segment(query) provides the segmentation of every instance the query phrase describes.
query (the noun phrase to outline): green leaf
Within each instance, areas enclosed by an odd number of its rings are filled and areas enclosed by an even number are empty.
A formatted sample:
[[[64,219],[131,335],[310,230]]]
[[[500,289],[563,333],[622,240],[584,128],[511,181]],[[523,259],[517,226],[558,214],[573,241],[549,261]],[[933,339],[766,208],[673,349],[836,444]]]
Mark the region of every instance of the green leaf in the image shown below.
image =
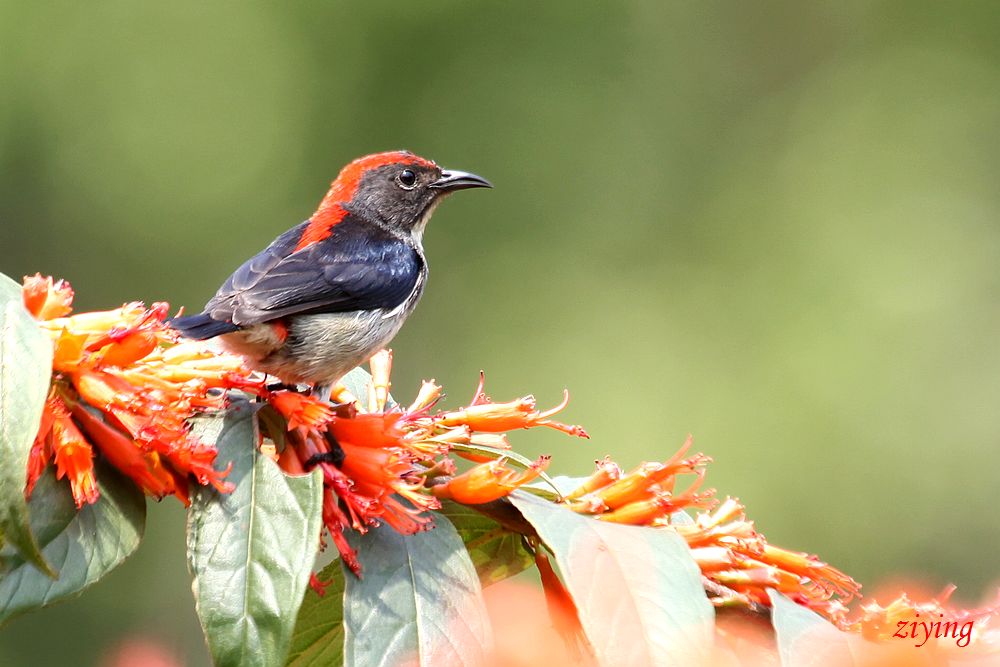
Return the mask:
[[[320,596],[313,591],[308,590],[299,612],[292,638],[291,646],[286,667],[333,667],[343,664],[344,646],[343,606],[344,602],[345,576],[344,570],[339,559],[329,565],[318,575],[320,580],[328,583],[324,595]]]
[[[198,417],[194,431],[203,441],[217,444],[219,467],[233,462],[227,481],[236,485],[235,491],[223,495],[211,488],[199,487],[193,492],[188,518],[188,557],[197,609],[215,665],[263,666],[284,664],[296,616],[301,604],[318,547],[321,527],[322,481],[319,469],[307,476],[287,477],[275,463],[258,451],[258,433],[252,407],[243,400],[234,401],[223,417]]]
[[[703,590],[700,572],[683,539],[670,528],[647,528],[614,524],[579,515],[567,509],[519,491],[512,494],[511,501],[520,510],[555,556],[566,585],[576,604],[582,625],[601,665],[704,665],[711,654],[714,628],[714,611]]]
[[[776,590],[768,589],[772,605],[772,623],[776,633],[782,667],[803,667],[811,665],[835,665],[849,667],[856,664],[849,643],[849,636],[814,611],[797,604]]]
[[[368,388],[371,384],[371,375],[361,367],[356,367],[344,376],[340,381],[361,403],[363,406],[367,406],[368,394]]]
[[[29,503],[32,529],[42,547],[42,555],[59,569],[59,577],[53,581],[7,546],[0,553],[3,559],[0,569],[0,623],[26,612],[77,596],[123,562],[139,545],[145,526],[145,499],[140,490],[109,466],[98,461],[96,469],[100,497],[96,503],[85,505],[77,512],[68,483],[56,480],[53,468],[49,467],[38,480]]]
[[[23,494],[25,485],[28,455],[39,428],[52,370],[52,346],[23,305],[21,286],[0,273],[0,459],[3,463],[0,467],[0,534],[5,542],[13,545],[25,558],[53,578],[56,573],[44,559],[30,530],[27,504]]]
[[[426,665],[485,665],[492,646],[492,634],[475,570],[463,543],[454,527],[442,515],[435,515],[435,529],[408,536],[401,535],[387,525],[371,529],[364,535],[349,533],[349,541],[358,552],[363,578],[348,576],[344,601],[345,645],[345,665],[367,667],[395,667],[401,664]]]
[[[464,543],[477,572],[481,585],[485,587],[514,575],[534,565],[533,555],[525,548],[521,534],[507,530],[496,521],[487,517],[472,507],[460,504],[450,500],[442,500],[442,506],[440,513],[447,517],[457,531]]]

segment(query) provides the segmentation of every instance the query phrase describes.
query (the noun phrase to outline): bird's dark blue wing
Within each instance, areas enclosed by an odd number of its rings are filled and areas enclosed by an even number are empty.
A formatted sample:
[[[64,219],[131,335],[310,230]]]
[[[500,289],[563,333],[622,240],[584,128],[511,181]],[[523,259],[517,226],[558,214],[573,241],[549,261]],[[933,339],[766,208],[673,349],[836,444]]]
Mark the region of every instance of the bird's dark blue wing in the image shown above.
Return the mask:
[[[235,272],[206,307],[206,312],[214,319],[245,326],[297,314],[348,311],[379,308],[393,308],[401,304],[414,290],[423,267],[422,259],[414,248],[397,239],[357,228],[346,220],[337,226],[330,238],[294,252],[295,236],[285,239],[293,230],[279,238],[266,250],[246,263]]]

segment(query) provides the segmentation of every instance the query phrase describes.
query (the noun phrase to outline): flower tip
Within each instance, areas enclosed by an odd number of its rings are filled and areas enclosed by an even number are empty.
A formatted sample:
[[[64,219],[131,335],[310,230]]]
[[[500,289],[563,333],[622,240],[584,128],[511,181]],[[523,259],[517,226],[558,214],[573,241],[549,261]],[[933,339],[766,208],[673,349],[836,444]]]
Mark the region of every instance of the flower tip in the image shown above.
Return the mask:
[[[473,406],[483,402],[489,402],[484,392],[485,376],[485,371],[481,369],[479,374],[480,376],[478,386],[475,392],[472,400],[469,405]]]
[[[24,305],[34,318],[41,320],[50,320],[68,315],[72,310],[71,305],[75,294],[69,283],[61,279],[57,281],[50,276],[44,276],[37,273],[33,276],[24,276],[22,284],[22,297]]]

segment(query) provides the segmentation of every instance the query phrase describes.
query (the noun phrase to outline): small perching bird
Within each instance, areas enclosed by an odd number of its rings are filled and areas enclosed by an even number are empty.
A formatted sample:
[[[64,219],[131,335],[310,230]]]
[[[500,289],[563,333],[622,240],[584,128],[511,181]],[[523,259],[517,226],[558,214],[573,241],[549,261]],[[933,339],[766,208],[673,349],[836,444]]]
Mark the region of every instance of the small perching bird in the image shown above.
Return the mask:
[[[332,384],[390,342],[420,299],[427,279],[427,266],[422,246],[423,231],[437,204],[448,194],[466,188],[492,187],[488,181],[474,174],[442,169],[432,162],[404,150],[363,156],[344,167],[313,215],[306,221],[281,234],[266,249],[243,264],[225,282],[199,315],[176,317],[171,324],[186,337],[200,340],[217,337],[226,350],[244,356],[250,367],[277,377],[284,383]]]

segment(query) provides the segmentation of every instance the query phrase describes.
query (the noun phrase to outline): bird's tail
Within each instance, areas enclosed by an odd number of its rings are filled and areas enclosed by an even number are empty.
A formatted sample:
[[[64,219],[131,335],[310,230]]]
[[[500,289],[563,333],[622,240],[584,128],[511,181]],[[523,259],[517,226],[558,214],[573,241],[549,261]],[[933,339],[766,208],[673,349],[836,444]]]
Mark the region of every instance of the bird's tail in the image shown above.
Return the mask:
[[[216,320],[203,312],[197,315],[176,317],[170,320],[169,324],[187,338],[197,340],[203,340],[227,333],[237,331],[240,327],[229,322]]]

